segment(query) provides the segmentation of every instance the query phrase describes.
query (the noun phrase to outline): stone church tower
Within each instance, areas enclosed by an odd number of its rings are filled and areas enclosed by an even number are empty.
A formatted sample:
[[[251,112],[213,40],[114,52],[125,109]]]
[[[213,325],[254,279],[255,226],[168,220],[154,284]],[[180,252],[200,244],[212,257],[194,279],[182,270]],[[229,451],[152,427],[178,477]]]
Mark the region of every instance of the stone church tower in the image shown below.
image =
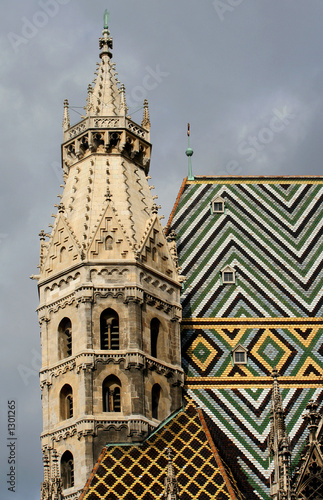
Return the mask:
[[[94,85],[89,85],[85,117],[74,126],[70,126],[68,100],[64,104],[62,159],[64,188],[50,235],[42,231],[38,281],[40,303],[38,310],[41,329],[42,365],[40,374],[43,414],[42,448],[44,457],[44,481],[42,485],[42,500],[61,497],[75,499],[85,483],[104,445],[114,442],[123,443],[141,441],[164,419],[182,405],[183,372],[181,366],[179,321],[181,316],[180,289],[175,242],[165,237],[148,181],[151,148],[148,103],[144,103],[142,125],[133,122],[128,114],[124,85],[119,85],[111,58],[112,42],[105,17],[104,29],[100,41],[100,57]]]

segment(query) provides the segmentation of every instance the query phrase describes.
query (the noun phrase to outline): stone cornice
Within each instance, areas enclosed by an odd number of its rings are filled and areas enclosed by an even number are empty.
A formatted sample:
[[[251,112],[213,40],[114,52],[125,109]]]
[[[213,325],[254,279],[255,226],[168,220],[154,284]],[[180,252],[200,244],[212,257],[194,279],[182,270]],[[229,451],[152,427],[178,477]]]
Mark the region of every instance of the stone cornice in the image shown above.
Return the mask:
[[[39,290],[42,286],[43,286],[54,281],[54,282],[60,278],[78,269],[79,269],[85,265],[85,261],[78,263],[70,266],[63,270],[56,273],[54,273],[50,276],[39,280],[38,285]]]
[[[68,494],[64,493],[64,500],[78,500],[79,497],[83,490],[84,489],[78,489],[78,490],[72,493]]]
[[[55,282],[64,276],[71,273],[80,268],[85,267],[89,267],[91,268],[99,266],[103,266],[107,267],[114,266],[120,266],[124,268],[128,266],[135,266],[146,272],[151,274],[155,276],[161,280],[163,280],[175,287],[181,288],[181,284],[177,280],[170,277],[162,273],[157,270],[150,267],[145,264],[138,261],[134,259],[124,259],[121,261],[117,259],[106,261],[108,260],[92,260],[84,259],[82,262],[72,265],[63,270],[56,273],[46,278],[40,278],[38,285],[38,289],[49,283]]]
[[[148,272],[157,277],[167,282],[173,286],[181,289],[182,286],[180,282],[177,280],[159,272],[155,269],[140,262],[137,262],[138,267],[140,267],[143,271]]]
[[[43,314],[42,313],[47,311],[48,313],[53,312],[57,312],[60,308],[64,309],[66,306],[71,305],[75,302],[76,298],[75,295],[75,291],[73,291],[73,292],[65,296],[47,304],[42,304],[37,308],[37,312],[39,313],[40,320],[44,319],[43,318]]]
[[[44,431],[41,435],[41,439],[44,439],[59,442],[75,435],[80,439],[86,436],[96,436],[98,430],[107,430],[111,428],[118,430],[122,428],[127,428],[129,436],[136,434],[146,434],[158,426],[158,423],[151,420],[143,416],[136,415],[124,416],[114,414],[112,419],[110,413],[110,418],[103,418],[92,416],[85,416],[72,422],[66,420],[63,425],[61,422],[52,432],[48,432]]]
[[[40,370],[40,385],[42,389],[46,386],[50,386],[52,384],[51,377],[57,377],[67,372],[67,371],[71,371],[75,368],[76,364],[76,357],[73,357],[58,363],[51,368],[50,369]],[[46,376],[49,375],[50,379]]]
[[[182,307],[178,304],[171,304],[160,299],[151,294],[145,292],[144,296],[144,300],[148,305],[152,305],[154,306],[159,310],[163,310],[167,313],[168,313],[172,310],[171,321],[180,321],[181,319],[181,315]]]
[[[96,297],[105,298],[110,295],[114,298],[121,296],[126,304],[131,301],[139,303],[145,302],[150,305],[154,305],[158,309],[167,312],[173,311],[171,320],[180,321],[181,317],[181,308],[180,304],[163,301],[158,297],[144,291],[144,287],[135,284],[131,285],[123,285],[107,286],[103,285],[97,286],[91,282],[79,285],[74,291],[65,296],[49,302],[47,304],[43,303],[38,306],[37,310],[41,322],[49,317],[47,313],[56,312],[60,309],[64,309],[66,306],[71,305],[76,301],[77,303],[92,302]]]
[[[184,386],[184,373],[181,367],[158,360],[146,354],[142,351],[85,351],[80,353],[75,356],[62,361],[49,368],[42,369],[40,372],[40,384],[42,389],[46,386],[52,385],[52,379],[57,377],[67,372],[75,369],[78,374],[81,370],[88,371],[96,370],[98,364],[117,364],[124,363],[124,369],[127,370],[132,368],[141,369],[148,369],[164,376],[172,380],[173,385]]]

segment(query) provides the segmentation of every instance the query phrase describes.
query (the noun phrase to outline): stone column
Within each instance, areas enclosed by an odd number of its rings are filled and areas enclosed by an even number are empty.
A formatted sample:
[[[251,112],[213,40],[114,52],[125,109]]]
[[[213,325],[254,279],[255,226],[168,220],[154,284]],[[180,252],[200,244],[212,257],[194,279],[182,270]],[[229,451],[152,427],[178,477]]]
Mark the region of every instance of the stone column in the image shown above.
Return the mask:
[[[78,408],[74,408],[77,410],[77,416],[81,417],[83,415],[93,415],[93,389],[92,374],[91,365],[83,364],[77,367],[78,379],[78,387],[74,389],[77,390]]]
[[[39,321],[41,332],[40,330],[41,342],[41,348],[42,364],[42,368],[47,367],[49,366],[48,349],[48,326],[49,320],[46,316],[41,316],[40,318],[39,316]]]
[[[125,303],[126,301],[128,312],[128,331],[129,345],[129,349],[142,350],[143,345],[142,338],[142,302],[140,299],[132,297],[127,297]]]
[[[142,367],[138,367],[132,366],[130,369],[130,374],[129,378],[131,383],[131,413],[138,415],[146,415],[145,402],[145,379],[143,374]]]
[[[77,302],[78,312],[78,323],[77,327],[78,333],[77,346],[77,350],[89,349],[93,349],[92,322],[92,315],[93,293],[94,288],[92,283],[85,283],[80,287],[76,290],[75,294]]]

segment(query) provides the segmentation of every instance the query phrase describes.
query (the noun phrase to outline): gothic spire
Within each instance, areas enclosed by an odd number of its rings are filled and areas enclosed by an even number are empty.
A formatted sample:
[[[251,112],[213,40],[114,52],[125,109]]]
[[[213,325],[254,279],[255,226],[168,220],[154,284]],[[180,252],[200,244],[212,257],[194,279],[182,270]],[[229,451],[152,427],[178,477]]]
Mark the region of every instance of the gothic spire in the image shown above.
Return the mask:
[[[64,108],[63,125],[63,130],[66,131],[70,126],[69,109],[69,103],[67,99],[65,99],[64,102]]]
[[[114,68],[114,64],[111,62],[112,56],[113,41],[108,28],[108,11],[104,12],[104,27],[102,33],[102,37],[99,38],[100,58],[101,60],[98,66],[94,83],[94,88],[89,88],[87,111],[87,116],[124,116],[126,113],[126,107],[120,96],[121,91],[118,86],[117,74]]]
[[[291,496],[290,479],[289,471],[290,469],[290,458],[291,454],[290,449],[290,442],[286,431],[284,409],[278,381],[279,374],[276,368],[274,368],[272,373],[273,381],[271,404],[271,426],[268,441],[269,454],[273,456],[274,464],[274,478],[271,487],[271,498],[274,500],[290,500]]]
[[[178,485],[175,473],[173,462],[173,458],[172,451],[170,448],[166,448],[168,461],[167,470],[167,475],[164,482],[165,487],[164,494],[164,499],[167,500],[177,500],[179,499],[178,494]]]
[[[303,450],[299,468],[294,472],[293,481],[293,486],[292,499],[305,498],[319,498],[316,494],[323,491],[323,452],[322,441],[323,417],[318,410],[318,404],[311,399],[306,407],[307,412],[303,417],[307,423],[309,434],[307,442]]]
[[[150,121],[148,105],[148,101],[149,100],[145,99],[143,104],[144,108],[143,118],[142,121],[141,126],[145,128],[146,130],[150,130],[150,125],[151,127]]]
[[[272,374],[273,379],[273,383],[271,403],[271,419],[270,442],[270,446],[274,446],[275,438],[279,442],[286,437],[286,433],[284,413],[283,408],[282,397],[280,391],[278,380],[279,374],[275,367]]]
[[[309,443],[313,443],[317,438],[317,431],[321,417],[320,413],[316,410],[318,410],[318,403],[312,400],[310,400],[306,407],[307,412],[304,417],[305,421],[306,420],[309,431]]]
[[[151,151],[148,101],[144,102],[143,125],[139,125],[128,116],[125,86],[119,83],[112,58],[113,43],[108,26],[109,15],[105,11],[103,30],[99,40],[100,56],[95,79],[88,87],[85,115],[80,122],[70,126],[69,121],[67,100],[64,106],[64,138],[62,160],[65,185],[61,201],[64,206],[64,215],[61,222],[67,232],[73,231],[73,239],[76,247],[84,252],[94,251],[91,246],[97,238],[96,232],[102,221],[108,206],[117,220],[113,223],[119,225],[133,251],[146,234],[148,221],[152,218],[151,208],[157,195],[152,196],[151,189],[146,179],[149,169]]]
[[[128,109],[126,99],[125,85],[121,83],[120,90],[121,108],[122,114],[127,115]]]

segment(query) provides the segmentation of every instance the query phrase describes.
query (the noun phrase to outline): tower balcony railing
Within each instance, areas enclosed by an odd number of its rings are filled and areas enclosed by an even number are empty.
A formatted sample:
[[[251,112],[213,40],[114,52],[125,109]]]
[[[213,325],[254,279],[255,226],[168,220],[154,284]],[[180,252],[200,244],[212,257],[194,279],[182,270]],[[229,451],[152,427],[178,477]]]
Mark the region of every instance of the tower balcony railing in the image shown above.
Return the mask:
[[[64,133],[64,143],[78,136],[88,130],[103,129],[117,129],[119,128],[128,130],[140,138],[145,140],[149,143],[149,131],[148,131],[127,117],[119,116],[91,116],[84,119],[68,129]]]

